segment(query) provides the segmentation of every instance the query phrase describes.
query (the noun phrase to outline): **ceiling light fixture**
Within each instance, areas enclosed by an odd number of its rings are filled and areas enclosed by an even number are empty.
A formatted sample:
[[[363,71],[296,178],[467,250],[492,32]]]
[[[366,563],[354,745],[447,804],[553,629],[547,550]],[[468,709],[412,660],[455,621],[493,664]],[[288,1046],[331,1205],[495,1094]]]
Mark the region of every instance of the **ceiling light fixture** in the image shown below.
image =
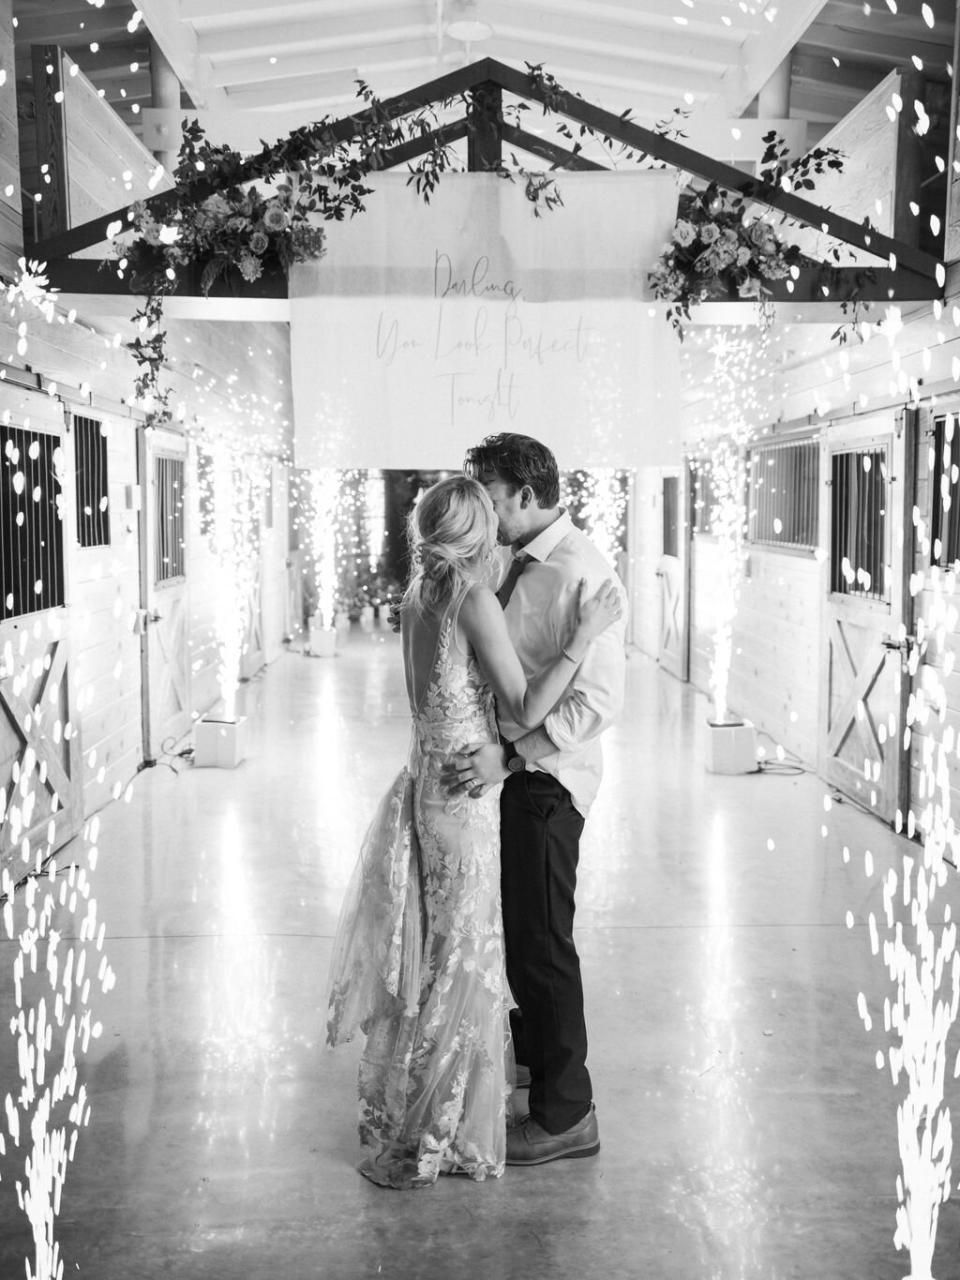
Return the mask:
[[[465,44],[470,44],[489,39],[493,34],[493,27],[480,17],[477,0],[460,0],[451,5],[450,17],[445,26],[446,34],[451,38]]]

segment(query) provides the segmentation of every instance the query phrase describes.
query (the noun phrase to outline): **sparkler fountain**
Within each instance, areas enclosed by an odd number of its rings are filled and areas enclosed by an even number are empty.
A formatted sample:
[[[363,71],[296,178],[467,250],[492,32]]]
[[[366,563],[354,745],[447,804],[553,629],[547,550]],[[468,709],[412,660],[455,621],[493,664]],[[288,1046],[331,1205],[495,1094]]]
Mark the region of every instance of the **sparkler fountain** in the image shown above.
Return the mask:
[[[324,468],[311,471],[310,498],[310,530],[316,592],[316,609],[310,620],[309,650],[313,655],[327,657],[334,655],[336,644],[336,632],[333,625],[337,583],[336,546],[336,515],[340,485],[337,470]]]
[[[915,676],[924,657],[926,677],[909,699],[902,744],[908,749],[916,726],[922,737],[920,757],[920,814],[908,814],[907,833],[922,836],[922,853],[903,855],[901,876],[891,866],[883,879],[883,920],[880,927],[873,912],[868,919],[872,953],[881,955],[897,994],[884,1000],[884,1030],[897,1038],[886,1054],[893,1083],[903,1091],[896,1113],[901,1169],[897,1179],[896,1247],[909,1250],[911,1271],[905,1280],[933,1280],[932,1265],[940,1207],[951,1191],[952,1124],[949,1108],[944,1102],[947,1041],[960,1007],[960,954],[957,950],[957,930],[949,902],[942,907],[942,923],[937,923],[938,897],[948,882],[947,853],[955,855],[960,839],[951,811],[950,761],[958,752],[954,731],[946,721],[948,704],[944,682],[951,673],[954,659],[945,642],[957,626],[958,610],[950,598],[955,594],[957,565],[944,572],[935,564],[926,574],[913,576],[912,592],[925,591],[929,602],[925,619],[901,677]],[[943,507],[948,511],[953,498],[950,459],[955,419],[946,419]],[[916,510],[917,543],[929,563],[930,538]],[[867,1031],[873,1024],[862,992],[857,1004]],[[878,1068],[885,1066],[882,1051],[875,1056]],[[932,473],[935,461],[931,445],[929,463]],[[909,912],[907,921],[900,919],[901,907]],[[960,1054],[953,1075],[960,1075]],[[866,871],[873,872],[869,853]]]
[[[249,632],[258,567],[258,521],[263,481],[260,457],[232,451],[222,441],[211,447],[212,465],[208,479],[212,511],[212,543],[217,560],[215,617],[218,651],[217,676],[223,710],[217,717],[205,716],[195,725],[195,765],[234,767],[243,759],[246,717],[238,715],[237,703],[244,646]]]
[[[757,769],[756,735],[752,724],[729,715],[728,686],[732,656],[733,626],[737,611],[744,566],[746,446],[758,417],[755,369],[762,366],[768,349],[766,325],[762,325],[755,340],[748,334],[732,338],[721,332],[710,347],[714,360],[718,437],[709,456],[714,498],[712,529],[717,541],[717,554],[712,581],[713,641],[709,683],[714,705],[707,741],[707,769],[715,773],[747,773]]]

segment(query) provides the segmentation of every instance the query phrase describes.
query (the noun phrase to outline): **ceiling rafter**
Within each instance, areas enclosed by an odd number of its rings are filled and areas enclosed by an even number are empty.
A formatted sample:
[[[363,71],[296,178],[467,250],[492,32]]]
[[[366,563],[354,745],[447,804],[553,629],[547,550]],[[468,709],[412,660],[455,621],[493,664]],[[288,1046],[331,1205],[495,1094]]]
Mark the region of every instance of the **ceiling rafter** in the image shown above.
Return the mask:
[[[243,71],[238,64],[236,76],[227,79],[214,68],[214,80],[224,86],[232,98],[236,90],[268,86],[258,101],[267,102],[272,94],[290,102],[301,100],[292,96],[304,87],[304,81],[312,75],[332,74],[349,68],[369,82],[376,92],[381,93],[378,72],[403,66],[428,76],[436,67],[434,48],[430,40],[411,40],[370,46],[361,65],[334,51],[299,56],[266,68],[268,74],[261,77],[249,66]],[[682,93],[663,66],[654,59],[622,58],[580,50],[574,65],[566,65],[572,51],[564,48],[548,59],[548,64],[556,75],[567,78],[579,88],[582,84],[618,86],[631,93],[638,81],[643,85],[645,96],[658,98],[675,94],[675,105],[681,105]],[[689,90],[701,96],[720,92],[722,85],[721,67],[709,71],[702,68],[689,76]],[[510,39],[500,41],[500,53],[509,60],[522,62],[527,45]],[[287,75],[278,74],[286,65]]]
[[[791,53],[800,38],[814,19],[824,8],[828,0],[791,0],[790,4],[780,4],[775,21],[765,22],[762,29],[744,41],[738,61],[731,66],[725,78],[728,86],[724,96],[729,115],[740,115],[769,80],[772,74]]]
[[[336,14],[307,18],[280,24],[271,19],[223,29],[199,31],[198,52],[216,61],[235,56],[268,56],[310,48],[361,46],[367,36],[389,38],[399,29],[435,39],[436,27],[423,5],[398,8],[386,5],[381,11]],[[562,14],[551,15],[549,23],[523,23],[523,8],[492,3],[483,9],[499,32],[500,27],[520,30],[526,38],[549,45],[571,41],[574,46],[596,42],[610,51],[621,53],[631,46],[628,24],[577,21]],[[733,36],[721,42],[719,33],[688,34],[681,27],[666,25],[660,31],[646,24],[643,36],[647,56],[668,59],[672,65],[685,66],[702,62],[708,65],[724,61],[723,44],[728,44],[727,55],[735,54],[737,41]]]
[[[891,60],[908,61],[911,55],[916,55],[927,65],[942,68],[945,62],[951,60],[952,55],[932,39],[930,31],[925,28],[925,38],[917,37],[905,43],[902,33],[887,32],[871,24],[863,25],[852,24],[849,28],[834,24],[815,22],[803,33],[802,43],[809,50],[822,50],[826,56],[840,56],[842,60],[875,61],[887,65]]]
[[[16,34],[17,42],[25,44],[68,44],[81,39],[85,41],[101,41],[128,36],[129,11],[112,8],[93,8],[88,5],[82,10],[57,8],[51,13],[29,14],[19,18]]]
[[[844,286],[857,289],[861,297],[906,299],[937,297],[941,291],[936,277],[941,265],[936,258],[906,243],[884,235],[778,187],[770,187],[736,169],[567,93],[552,103],[553,109],[573,122],[588,127],[672,167],[740,193],[748,199],[768,207],[881,260],[896,257],[897,270],[878,265],[873,280],[866,279],[862,268],[836,268],[831,287],[842,299]],[[489,58],[410,90],[382,104],[381,111],[399,116],[491,83],[516,96],[546,105],[548,97],[536,78]],[[58,269],[75,274],[80,268],[74,262],[62,266],[65,256],[103,241],[109,221],[126,218],[126,207],[34,245],[33,251],[47,261],[52,281],[57,282]],[[372,114],[369,110],[330,124],[325,134],[329,141],[347,141],[355,134],[358,121]],[[816,301],[819,284],[817,273],[806,270],[797,283],[798,299]],[[165,192],[149,198],[146,203],[160,216],[175,196]],[[240,168],[232,180],[240,182],[257,171],[255,160]]]
[[[199,55],[196,35],[188,25],[181,22],[176,14],[171,12],[170,0],[138,0],[138,5],[148,29],[167,60],[175,70],[184,88],[197,107],[225,113],[228,106],[227,97],[221,88],[212,82],[209,60]]]

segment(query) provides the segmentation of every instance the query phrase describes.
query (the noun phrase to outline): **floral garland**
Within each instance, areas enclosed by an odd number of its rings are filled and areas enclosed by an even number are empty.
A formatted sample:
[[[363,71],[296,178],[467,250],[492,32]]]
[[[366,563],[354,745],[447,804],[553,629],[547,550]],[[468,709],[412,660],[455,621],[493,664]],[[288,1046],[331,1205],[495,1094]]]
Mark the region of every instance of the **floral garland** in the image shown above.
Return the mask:
[[[671,239],[647,277],[655,296],[670,303],[665,314],[682,341],[692,305],[719,298],[758,299],[763,322],[769,318],[768,306],[773,296],[772,281],[799,277],[801,266],[811,265],[797,245],[784,242],[775,230],[773,212],[751,216],[751,203],[765,189],[814,189],[813,173],[842,169],[842,158],[836,148],[816,149],[790,166],[785,162],[786,146],[778,134],[765,134],[766,149],[750,196],[723,190],[716,181],[683,200]]]
[[[339,220],[363,211],[369,175],[384,167],[389,150],[432,134],[430,147],[411,169],[408,181],[427,203],[445,171],[460,168],[440,115],[459,101],[465,105],[468,130],[475,132],[486,127],[473,99],[464,93],[435,106],[415,108],[401,101],[388,110],[360,80],[357,92],[365,107],[348,136],[329,119],[300,128],[250,159],[225,146],[210,144],[197,121],[186,126],[172,191],[129,207],[126,228],[120,226],[113,261],[118,272],[145,300],[133,317],[138,333],[128,346],[139,368],[133,392],[155,422],[170,419],[169,390],[161,384],[167,336],[163,326],[164,302],[185,272],[199,271],[199,289],[206,296],[218,281],[238,290],[257,281],[269,271],[323,256],[326,238],[318,221]],[[693,304],[711,296],[770,297],[769,282],[794,270],[802,259],[798,249],[781,243],[767,217],[746,221],[746,195],[724,193],[713,184],[688,202],[671,240],[649,278],[655,295],[672,303],[666,314],[682,337]],[[842,166],[836,151],[817,151],[787,167],[783,141],[770,133],[759,179],[751,184],[756,195],[774,186],[813,187],[809,173]],[[512,182],[519,175],[536,217],[564,203],[553,176],[525,170],[512,155],[512,168],[500,162],[493,171]],[[527,63],[527,72],[542,98],[543,113],[563,112],[571,95],[542,66]],[[578,137],[590,136],[619,158],[664,168],[666,164],[581,124]],[[665,136],[681,136],[681,111],[655,128]],[[568,124],[559,121],[557,131],[576,155],[583,147]],[[503,105],[503,115],[519,120],[528,103]]]
[[[744,197],[721,191],[714,183],[687,202],[675,225],[671,240],[647,278],[656,297],[671,303],[665,314],[682,339],[692,306],[723,295],[762,301],[773,295],[769,282],[798,274],[802,257],[799,247],[782,242],[767,217],[747,218]]]

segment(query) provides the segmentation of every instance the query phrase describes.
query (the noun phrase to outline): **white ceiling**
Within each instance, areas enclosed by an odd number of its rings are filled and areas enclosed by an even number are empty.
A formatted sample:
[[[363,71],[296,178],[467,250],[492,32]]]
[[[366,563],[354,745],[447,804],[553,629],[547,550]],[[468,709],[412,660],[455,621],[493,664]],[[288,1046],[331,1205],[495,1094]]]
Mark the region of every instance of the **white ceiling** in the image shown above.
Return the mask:
[[[629,107],[638,123],[652,125],[684,106],[693,112],[686,129],[691,145],[736,159],[729,123],[742,115],[824,7],[826,0],[548,0],[475,0],[479,15],[493,27],[493,37],[468,47],[446,35],[445,26],[464,0],[136,0],[145,23],[178,74],[210,136],[246,151],[325,115],[339,117],[357,108],[354,80],[364,78],[382,99],[488,55],[522,69],[525,62],[542,63],[564,86],[617,113]]]

